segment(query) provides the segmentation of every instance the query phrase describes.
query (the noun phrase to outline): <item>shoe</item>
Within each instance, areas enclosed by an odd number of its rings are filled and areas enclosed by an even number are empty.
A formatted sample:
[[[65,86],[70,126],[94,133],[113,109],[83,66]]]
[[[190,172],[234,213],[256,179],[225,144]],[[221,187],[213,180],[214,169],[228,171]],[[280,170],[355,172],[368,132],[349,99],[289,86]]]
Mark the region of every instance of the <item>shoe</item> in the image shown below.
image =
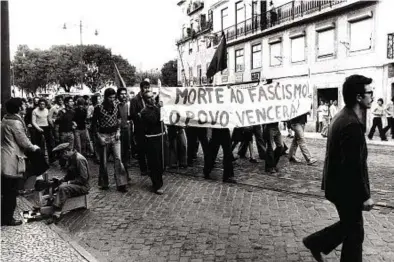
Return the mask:
[[[384,141],[388,141],[388,139],[386,138],[384,138],[380,140]]]
[[[368,139],[370,140],[374,139],[370,136],[368,136]]]
[[[103,190],[108,190],[109,188],[109,186],[101,186],[100,189]]]
[[[315,164],[317,161],[317,160],[312,158],[312,159],[309,160],[309,162],[307,162],[307,165],[311,165],[310,166]]]
[[[273,174],[277,172],[274,168],[267,168],[269,169],[265,169],[265,172]]]
[[[214,180],[212,178],[209,174],[204,174],[204,179],[210,180]]]
[[[289,162],[296,163],[301,163],[301,160],[295,157],[290,157],[289,160]]]
[[[249,161],[251,163],[258,163],[256,159],[252,158],[250,158]]]
[[[164,190],[160,188],[161,189],[156,190],[154,193],[159,195],[163,195],[164,194]]]
[[[279,172],[279,168],[277,167],[272,168],[278,173]]]
[[[121,186],[118,186],[117,189],[119,192],[126,193],[128,191],[125,185]]]
[[[148,172],[147,171],[143,171],[142,173],[141,171],[141,176],[147,176],[148,174]]]
[[[235,184],[238,182],[233,178],[225,178],[227,179],[223,179],[224,184],[225,183],[230,183]]]
[[[22,221],[21,220],[17,220],[13,218],[10,221],[6,222],[7,221],[2,221],[1,224],[1,226],[18,226],[22,224]]]
[[[323,258],[322,257],[321,252],[315,249],[310,246],[309,245],[306,240],[306,239],[305,237],[302,241],[304,245],[307,249],[309,249],[312,254],[312,255],[316,261],[321,262],[323,262]]]

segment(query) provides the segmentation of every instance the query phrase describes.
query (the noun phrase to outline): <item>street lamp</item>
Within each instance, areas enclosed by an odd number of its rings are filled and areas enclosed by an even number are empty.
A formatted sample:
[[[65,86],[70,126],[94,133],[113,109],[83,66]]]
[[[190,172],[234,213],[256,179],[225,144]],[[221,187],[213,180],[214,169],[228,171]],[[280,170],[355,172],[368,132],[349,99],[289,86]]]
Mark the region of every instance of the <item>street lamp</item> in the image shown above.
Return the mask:
[[[73,27],[79,26],[80,32],[80,37],[81,55],[80,67],[81,73],[81,91],[83,88],[83,60],[82,53],[83,55],[82,49],[83,43],[82,39],[83,31],[83,26],[82,21],[81,19],[79,25],[77,24],[72,24]],[[68,29],[66,23],[64,23],[63,27],[63,31],[64,30]],[[98,31],[96,28],[94,34],[96,36],[98,36]]]

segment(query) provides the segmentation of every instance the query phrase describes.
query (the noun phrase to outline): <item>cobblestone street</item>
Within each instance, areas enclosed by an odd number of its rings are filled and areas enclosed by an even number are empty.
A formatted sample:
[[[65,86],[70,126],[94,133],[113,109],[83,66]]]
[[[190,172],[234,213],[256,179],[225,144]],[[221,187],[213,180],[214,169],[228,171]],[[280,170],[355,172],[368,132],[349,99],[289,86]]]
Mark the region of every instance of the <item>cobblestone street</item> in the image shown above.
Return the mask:
[[[122,194],[116,191],[113,182],[109,191],[100,191],[97,187],[98,166],[92,163],[92,189],[89,195],[89,210],[72,212],[66,215],[58,225],[70,233],[71,237],[84,247],[100,261],[279,261],[313,261],[311,255],[303,246],[301,242],[302,237],[334,222],[338,219],[334,206],[321,198],[320,183],[325,144],[325,140],[315,140],[307,139],[312,154],[319,160],[317,166],[311,167],[304,164],[290,165],[286,159],[282,159],[280,165],[281,171],[279,175],[268,175],[262,172],[264,161],[254,165],[245,160],[237,160],[235,175],[241,184],[235,185],[222,184],[220,166],[213,172],[218,181],[207,181],[202,178],[201,160],[195,167],[184,170],[171,170],[165,174],[165,195],[158,196],[150,192],[150,180],[146,177],[141,177],[136,166],[131,169],[132,182],[128,193]],[[366,234],[364,245],[364,253],[365,261],[394,261],[394,209],[382,207],[389,204],[393,197],[392,179],[394,164],[391,160],[394,151],[394,147],[384,147],[377,145],[369,145],[369,167],[374,199],[382,203],[369,213],[364,213]],[[340,247],[327,257],[327,261],[339,261]]]

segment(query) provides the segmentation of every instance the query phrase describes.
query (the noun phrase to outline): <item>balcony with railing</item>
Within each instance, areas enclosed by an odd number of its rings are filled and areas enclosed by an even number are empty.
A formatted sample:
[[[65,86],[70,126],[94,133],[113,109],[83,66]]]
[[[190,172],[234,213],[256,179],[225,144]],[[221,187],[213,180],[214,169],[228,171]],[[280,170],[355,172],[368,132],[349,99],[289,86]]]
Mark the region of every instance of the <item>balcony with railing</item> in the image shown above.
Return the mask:
[[[202,1],[195,1],[189,5],[187,9],[187,13],[189,16],[204,8],[204,2]]]
[[[186,29],[186,33],[182,38],[177,41],[177,45],[181,44],[191,39],[193,39],[212,30],[213,28],[213,22],[210,18],[210,20],[206,20],[204,15],[201,15],[200,19],[200,23],[198,24],[197,29],[192,28],[188,28]]]
[[[227,41],[231,41],[269,29],[292,21],[299,20],[305,16],[332,9],[344,3],[348,2],[348,0],[307,0],[305,1],[292,1],[268,11],[261,15],[254,15],[248,19],[233,25],[223,30],[225,34]],[[221,31],[215,34],[218,39],[221,35]],[[219,43],[217,39],[214,43]]]

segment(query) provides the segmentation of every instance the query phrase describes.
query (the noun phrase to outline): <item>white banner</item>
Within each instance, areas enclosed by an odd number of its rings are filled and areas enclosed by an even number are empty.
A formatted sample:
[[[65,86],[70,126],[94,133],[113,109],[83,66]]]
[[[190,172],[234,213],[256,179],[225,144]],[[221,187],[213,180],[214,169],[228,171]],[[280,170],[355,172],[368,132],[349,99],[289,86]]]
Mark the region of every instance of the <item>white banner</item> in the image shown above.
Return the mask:
[[[284,121],[289,120],[295,117],[306,113],[311,110],[312,100],[312,91],[309,87],[307,81],[298,83],[292,82],[276,82],[266,85],[241,85],[230,87],[223,86],[209,87],[161,87],[160,95],[160,99],[163,103],[161,110],[161,117],[165,124],[171,125],[222,128],[229,128],[240,127]]]

